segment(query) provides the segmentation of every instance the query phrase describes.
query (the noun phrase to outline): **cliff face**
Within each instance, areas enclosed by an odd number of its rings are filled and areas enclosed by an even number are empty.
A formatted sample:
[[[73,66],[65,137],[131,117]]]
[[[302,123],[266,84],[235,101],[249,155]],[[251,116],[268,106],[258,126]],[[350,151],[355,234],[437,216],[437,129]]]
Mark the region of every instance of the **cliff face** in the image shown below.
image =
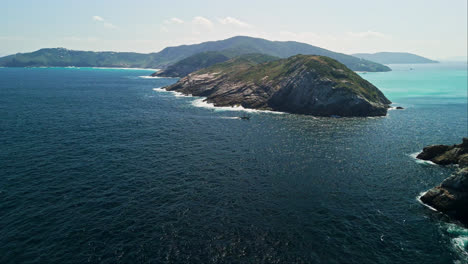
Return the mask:
[[[386,115],[388,106],[391,102],[378,89],[342,64],[328,57],[307,55],[298,55],[285,59],[259,63],[261,54],[242,56],[190,74],[165,89],[193,95],[207,97],[207,101],[217,106],[229,106],[240,105],[246,108],[260,109],[321,116],[337,115],[342,116],[379,116]]]
[[[468,225],[468,138],[464,138],[461,144],[451,146],[443,145],[436,145],[427,147],[423,149],[423,152],[418,155],[417,158],[425,160],[430,160],[437,164],[445,165],[450,164],[459,164],[459,170],[451,176],[443,181],[440,185],[431,189],[421,197],[421,201],[440,211],[452,216],[459,220],[466,225]]]

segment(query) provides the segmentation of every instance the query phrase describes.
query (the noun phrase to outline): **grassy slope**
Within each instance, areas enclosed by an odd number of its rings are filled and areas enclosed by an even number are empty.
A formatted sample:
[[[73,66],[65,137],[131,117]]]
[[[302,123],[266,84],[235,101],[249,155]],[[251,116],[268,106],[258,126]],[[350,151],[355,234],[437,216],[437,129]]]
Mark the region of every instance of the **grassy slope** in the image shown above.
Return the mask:
[[[221,52],[211,51],[207,51],[209,52],[204,52],[193,55],[178,62],[170,66],[164,70],[160,72],[156,72],[153,76],[179,77],[187,76],[190,73],[209,66],[229,60],[230,58]]]
[[[341,63],[333,59],[324,56],[302,55],[297,55],[286,59],[274,60],[273,57],[269,58],[264,55],[252,54],[254,55],[244,55],[199,71],[196,74],[211,73],[216,73],[225,75],[227,81],[238,82],[250,82],[258,84],[271,80],[271,85],[277,85],[282,80],[295,72],[302,71],[309,71],[314,72],[321,78],[327,78],[336,83],[336,88],[340,88],[347,89],[355,93],[362,95],[363,97],[372,101],[383,101],[385,103],[390,103],[380,90]]]

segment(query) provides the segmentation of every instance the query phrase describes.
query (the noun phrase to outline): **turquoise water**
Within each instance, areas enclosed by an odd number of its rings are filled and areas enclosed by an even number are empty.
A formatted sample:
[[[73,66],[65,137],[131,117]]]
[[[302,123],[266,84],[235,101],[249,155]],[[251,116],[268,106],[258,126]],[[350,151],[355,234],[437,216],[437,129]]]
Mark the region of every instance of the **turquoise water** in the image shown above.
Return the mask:
[[[383,90],[392,101],[407,109],[389,111],[388,116],[376,118],[316,118],[308,116],[252,112],[250,121],[238,120],[239,110],[215,109],[197,99],[155,89],[173,83],[177,79],[145,78],[151,71],[133,70],[74,68],[0,68],[0,263],[455,263],[467,263],[467,230],[420,204],[416,198],[451,174],[454,169],[416,162],[412,155],[428,144],[455,144],[468,134],[466,64],[438,65],[400,66],[390,73],[370,73],[362,75]]]
[[[402,64],[388,65],[392,68],[392,72],[380,73],[372,73],[360,74],[365,78],[381,89],[394,103],[401,103],[410,105],[429,104],[466,104],[467,100],[467,63],[454,62],[452,63],[428,64],[418,64],[412,65]]]

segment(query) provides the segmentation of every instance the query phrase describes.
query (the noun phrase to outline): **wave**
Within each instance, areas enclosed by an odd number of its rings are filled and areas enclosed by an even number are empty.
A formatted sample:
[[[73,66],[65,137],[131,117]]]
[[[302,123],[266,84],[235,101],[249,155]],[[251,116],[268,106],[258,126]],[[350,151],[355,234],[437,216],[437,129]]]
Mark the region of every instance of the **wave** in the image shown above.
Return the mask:
[[[468,263],[468,229],[453,223],[442,223],[441,226],[442,230],[449,235],[451,243],[453,249],[461,259],[459,260],[462,262],[454,262],[457,263]],[[422,196],[427,193],[427,191],[422,193],[417,197],[417,201],[426,207],[433,211],[441,213],[436,209],[422,202],[421,199]]]
[[[240,111],[252,113],[263,113],[282,114],[286,114],[283,112],[274,111],[266,110],[261,110],[255,109],[245,108],[239,105],[237,106],[216,106],[212,103],[206,102],[206,98],[202,97],[202,98],[194,100],[192,103],[193,106],[203,108],[211,109],[219,111]]]
[[[226,119],[237,120],[241,120],[241,117],[234,117],[236,116],[232,117],[226,117],[228,116],[224,117],[221,117],[221,119]]]
[[[421,204],[433,211],[438,212],[439,212],[438,210],[431,206],[424,203],[421,199],[421,197],[425,195],[427,192],[427,191],[425,192],[421,192],[417,198],[417,201]]]
[[[191,95],[187,95],[176,91],[168,91],[163,88],[159,87],[157,88],[153,88],[154,91],[159,92],[171,93],[176,97],[181,97],[198,98],[191,102],[192,106],[203,108],[210,109],[217,111],[240,111],[252,113],[262,113],[283,114],[287,114],[284,112],[265,110],[259,110],[255,109],[245,108],[239,105],[237,106],[216,106],[212,103],[210,103],[206,102],[206,97],[196,97]]]
[[[450,236],[451,242],[453,249],[460,257],[462,262],[460,263],[466,263],[467,260],[468,262],[468,229],[458,225],[451,223],[447,223],[443,225],[444,228],[446,233]]]
[[[420,164],[431,165],[437,165],[437,164],[431,161],[418,159],[417,156],[417,155],[421,153],[422,152],[416,152],[408,155],[410,156],[410,157],[414,159],[414,161]]]
[[[153,91],[159,92],[170,93],[174,95],[176,97],[193,97],[192,95],[188,95],[175,91],[169,91],[163,88],[159,87],[160,88],[153,88]]]
[[[148,79],[159,79],[164,77],[152,76],[138,76],[139,78]]]

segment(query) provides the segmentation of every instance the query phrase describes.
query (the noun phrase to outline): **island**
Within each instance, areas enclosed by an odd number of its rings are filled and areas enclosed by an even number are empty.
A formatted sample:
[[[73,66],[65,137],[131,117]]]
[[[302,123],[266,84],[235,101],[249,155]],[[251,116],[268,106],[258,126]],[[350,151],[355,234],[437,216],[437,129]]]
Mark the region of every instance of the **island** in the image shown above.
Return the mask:
[[[439,62],[415,54],[404,52],[379,52],[377,53],[357,53],[352,55],[359,58],[376,62],[383,64],[414,64],[435,63]]]
[[[468,138],[463,138],[462,144],[452,145],[434,145],[426,147],[423,150],[417,157],[419,159],[432,161],[437,164],[444,165],[457,164],[458,168],[456,172],[446,179],[438,186],[431,189],[421,196],[420,200],[424,203],[439,211],[444,213],[460,221],[464,224],[468,226]]]
[[[239,56],[224,62],[193,72],[182,78],[176,83],[164,89],[171,91],[176,91],[187,95],[200,96],[206,97],[206,101],[217,106],[241,106],[245,108],[258,109],[319,116],[341,116],[345,117],[358,116],[385,116],[391,103],[380,90],[341,63],[329,57],[312,55],[298,55],[283,59],[278,59],[274,57],[262,54],[248,54]]]

